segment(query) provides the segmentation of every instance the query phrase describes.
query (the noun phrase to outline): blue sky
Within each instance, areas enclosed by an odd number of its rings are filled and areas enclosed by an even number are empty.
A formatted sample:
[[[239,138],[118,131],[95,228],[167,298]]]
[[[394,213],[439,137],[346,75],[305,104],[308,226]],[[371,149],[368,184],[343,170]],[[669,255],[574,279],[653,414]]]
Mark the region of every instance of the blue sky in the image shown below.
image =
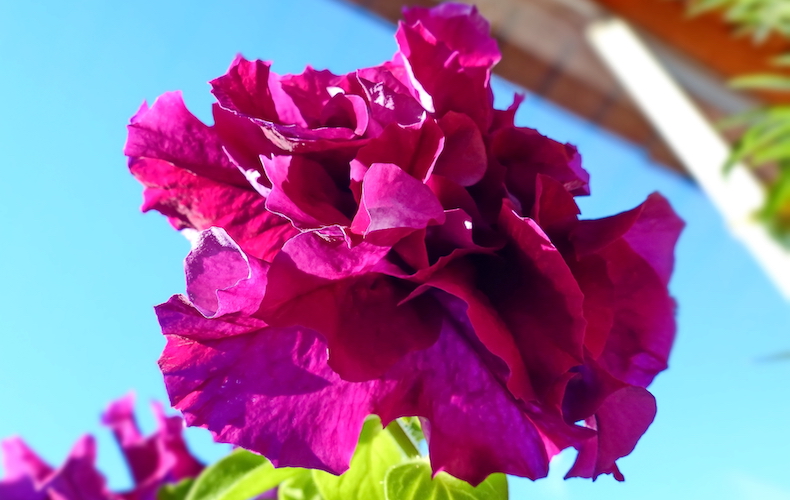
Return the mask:
[[[189,245],[156,214],[140,215],[141,188],[127,171],[122,151],[127,121],[144,99],[151,101],[165,91],[181,89],[192,112],[208,120],[212,99],[206,81],[222,74],[237,53],[273,61],[276,72],[300,72],[306,64],[341,72],[382,62],[394,52],[393,28],[334,0],[212,2],[177,0],[110,2],[91,0],[24,2],[0,0],[0,89],[4,98],[0,119],[0,218],[3,222],[0,250],[0,304],[0,436],[22,435],[51,462],[59,463],[80,434],[91,431],[100,438],[100,464],[116,487],[130,483],[108,433],[98,425],[98,415],[108,401],[134,388],[143,424],[149,429],[153,422],[144,405],[151,399],[166,400],[156,360],[164,344],[151,307],[183,289],[182,261]],[[573,452],[560,455],[549,478],[536,482],[512,480],[512,498],[551,499],[658,499],[663,498],[790,499],[787,451],[790,446],[790,362],[764,362],[761,358],[790,349],[790,306],[785,303],[739,244],[729,237],[713,208],[693,185],[652,165],[642,152],[531,95],[517,116],[518,123],[579,146],[592,179],[593,195],[581,203],[585,217],[599,217],[631,208],[657,189],[667,196],[688,224],[678,249],[676,273],[670,286],[679,302],[679,334],[669,370],[658,377],[651,389],[658,399],[659,416],[633,454],[620,462],[627,482],[560,480],[573,459]],[[190,443],[207,461],[224,453],[202,430],[189,430]],[[508,105],[515,89],[502,81],[494,87],[500,107]]]

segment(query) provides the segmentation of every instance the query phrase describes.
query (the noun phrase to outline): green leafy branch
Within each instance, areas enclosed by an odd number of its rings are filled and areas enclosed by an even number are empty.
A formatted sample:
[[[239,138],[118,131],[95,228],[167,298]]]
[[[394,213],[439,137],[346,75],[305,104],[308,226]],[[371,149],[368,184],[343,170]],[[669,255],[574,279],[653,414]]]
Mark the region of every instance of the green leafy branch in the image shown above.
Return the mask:
[[[754,39],[759,42],[766,40],[771,34],[775,33],[790,39],[790,3],[786,0],[689,0],[689,13],[694,15],[712,11],[722,11],[725,19],[738,27],[738,33],[751,34]]]
[[[239,448],[208,468],[196,478],[162,488],[158,494],[158,500],[249,500],[259,498],[275,498],[282,500],[503,500],[508,498],[507,476],[494,473],[476,488],[443,472],[433,477],[427,458],[420,455],[418,443],[423,438],[417,418],[406,418],[393,422],[383,430],[379,418],[371,417],[365,423],[348,471],[338,477],[323,471],[297,468],[276,468],[264,457]]]
[[[731,117],[721,123],[721,128],[737,128],[745,130],[734,145],[733,150],[724,167],[726,173],[738,162],[756,169],[774,165],[778,171],[768,184],[766,202],[756,216],[782,245],[790,250],[790,105],[779,105],[751,111]],[[774,34],[790,39],[790,0],[688,0],[689,14],[694,15],[714,11],[722,12],[725,20],[737,27],[737,32],[751,34],[756,42],[761,42]],[[744,75],[729,81],[732,88],[778,92],[790,92],[790,76],[771,73]],[[790,67],[790,54],[774,58],[771,62],[776,66]]]

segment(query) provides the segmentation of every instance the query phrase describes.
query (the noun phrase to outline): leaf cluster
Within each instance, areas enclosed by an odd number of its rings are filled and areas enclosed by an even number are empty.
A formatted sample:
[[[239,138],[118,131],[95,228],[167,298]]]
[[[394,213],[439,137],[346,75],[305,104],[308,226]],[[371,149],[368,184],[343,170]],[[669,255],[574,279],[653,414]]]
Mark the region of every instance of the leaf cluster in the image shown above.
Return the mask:
[[[769,231],[782,245],[790,250],[790,106],[778,106],[770,108],[752,111],[729,119],[722,123],[726,126],[745,126],[746,130],[735,144],[732,152],[725,166],[725,172],[737,163],[742,162],[755,168],[771,164],[776,165],[779,173],[769,185],[765,204],[756,215]]]
[[[711,11],[721,11],[727,21],[737,26],[737,32],[750,35],[758,42],[766,40],[770,35],[775,34],[790,38],[790,3],[786,0],[689,0],[689,12],[693,15]]]
[[[369,418],[365,423],[348,471],[338,477],[323,471],[297,468],[274,468],[266,458],[242,449],[237,449],[207,469],[197,478],[166,486],[158,492],[157,500],[251,500],[255,499],[306,500],[506,500],[508,496],[507,478],[502,474],[493,474],[476,488],[441,471],[433,477],[427,458],[413,456],[408,446],[404,447],[402,440],[422,437],[418,419],[406,419],[392,423],[385,431],[378,418]]]
[[[725,173],[740,161],[754,168],[775,165],[778,169],[778,173],[769,185],[765,204],[756,216],[782,245],[790,250],[790,106],[782,105],[755,110],[732,117],[721,124],[723,128],[736,127],[746,129],[734,146],[732,153],[725,166]],[[790,40],[790,0],[688,0],[690,14],[695,15],[712,11],[721,12],[726,21],[736,26],[736,34],[750,34],[758,44],[772,35],[778,35]],[[733,88],[778,92],[790,92],[790,77],[781,74],[764,73],[741,76],[730,81]],[[776,66],[790,67],[790,54],[777,57],[772,62]]]

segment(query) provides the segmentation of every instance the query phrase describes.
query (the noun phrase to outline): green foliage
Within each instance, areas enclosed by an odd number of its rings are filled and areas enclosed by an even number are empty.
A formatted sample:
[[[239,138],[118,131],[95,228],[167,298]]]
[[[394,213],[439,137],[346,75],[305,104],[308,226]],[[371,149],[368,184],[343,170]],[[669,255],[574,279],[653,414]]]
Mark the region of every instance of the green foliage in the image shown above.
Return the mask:
[[[759,215],[762,220],[777,240],[787,248],[790,249],[790,159],[786,159],[780,166],[780,174],[778,179],[770,186],[766,203]],[[790,155],[786,154],[786,158],[790,158]],[[787,150],[790,146],[785,146]]]
[[[176,484],[164,485],[157,493],[157,500],[184,500],[189,492],[194,482],[194,479],[186,479]]]
[[[775,238],[790,250],[790,106],[776,106],[739,115],[729,119],[722,125],[726,127],[745,126],[746,130],[734,146],[733,150],[725,166],[725,171],[730,169],[735,163],[744,162],[754,168],[769,164],[778,164],[779,175],[768,187],[766,202],[757,216]]]
[[[265,457],[239,449],[207,468],[196,478],[165,486],[158,492],[157,500],[251,500],[276,487],[278,500],[475,500],[505,500],[508,496],[507,480],[503,474],[493,475],[476,488],[445,473],[441,473],[432,479],[430,466],[426,459],[419,456],[418,445],[423,438],[419,418],[404,418],[391,423],[383,430],[379,417],[369,417],[365,422],[349,468],[343,475],[336,476],[323,471],[294,468],[275,468]]]
[[[278,488],[278,500],[324,500],[321,496],[312,474],[310,470],[302,470],[299,474],[284,481]]]
[[[414,443],[419,443],[424,440],[424,436],[419,417],[402,417],[395,422],[399,423],[404,431]]]
[[[772,91],[790,91],[790,77],[776,74],[753,74],[732,79],[729,83],[731,87],[741,89],[763,90]]]
[[[275,469],[265,457],[240,449],[233,452],[208,468],[197,478],[186,496],[184,500],[249,500],[257,495],[273,488],[285,480],[298,474],[301,470],[292,468],[285,468]]]
[[[727,21],[736,25],[741,33],[748,33],[758,42],[765,40],[773,33],[790,38],[790,3],[786,0],[689,0],[689,11],[692,15],[712,11],[721,11]]]
[[[379,418],[369,418],[365,422],[356,451],[351,461],[349,470],[340,476],[335,476],[322,471],[313,471],[313,478],[324,500],[342,500],[351,499],[384,500],[383,482],[386,474],[391,467],[400,464],[405,459],[405,455],[391,433],[383,431]]]
[[[385,483],[386,500],[504,500],[508,498],[508,488],[506,476],[502,474],[493,474],[476,488],[445,473],[439,473],[432,479],[431,474],[431,468],[427,461],[420,459],[394,467],[386,474]]]
[[[779,166],[779,176],[768,186],[767,199],[757,217],[781,244],[790,250],[790,106],[774,106],[738,115],[727,120],[721,125],[725,128],[734,127],[745,127],[745,131],[735,145],[725,165],[725,172],[740,162],[756,168],[771,164]],[[723,12],[726,20],[739,27],[740,31],[752,33],[756,41],[763,41],[772,33],[790,39],[790,0],[690,0],[690,13],[694,14],[716,10]],[[765,73],[740,76],[729,83],[733,88],[767,91],[790,92],[790,76],[778,74]],[[771,61],[775,66],[790,67],[790,53],[775,58]]]

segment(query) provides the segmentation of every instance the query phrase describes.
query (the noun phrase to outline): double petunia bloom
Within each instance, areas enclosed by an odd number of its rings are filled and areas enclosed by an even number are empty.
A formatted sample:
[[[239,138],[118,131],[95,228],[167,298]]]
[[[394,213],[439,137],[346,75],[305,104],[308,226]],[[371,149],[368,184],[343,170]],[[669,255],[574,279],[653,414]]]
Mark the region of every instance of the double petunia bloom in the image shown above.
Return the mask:
[[[214,126],[204,125],[185,108],[179,93],[167,93],[132,117],[126,149],[132,173],[145,185],[143,209],[162,212],[176,229],[201,230],[186,261],[187,291],[156,308],[167,343],[160,362],[172,404],[182,411],[188,424],[208,428],[216,438],[265,455],[277,466],[301,466],[341,473],[347,468],[366,415],[377,414],[385,423],[402,416],[421,416],[433,467],[475,484],[496,471],[535,479],[546,476],[550,458],[569,446],[580,451],[568,475],[594,478],[605,472],[623,479],[614,461],[630,453],[655,416],[656,402],[646,388],[666,366],[675,333],[675,305],[666,288],[673,268],[673,249],[683,224],[663,197],[655,193],[636,209],[600,220],[580,220],[574,197],[589,194],[588,177],[575,148],[513,124],[520,96],[508,110],[494,110],[489,77],[500,56],[486,21],[471,7],[447,3],[434,9],[408,9],[396,35],[399,50],[391,61],[341,76],[308,67],[301,75],[276,75],[268,63],[237,58],[226,74],[212,81]]]
[[[114,492],[106,488],[105,477],[95,468],[96,446],[94,437],[87,434],[77,441],[63,465],[56,470],[47,464],[18,437],[4,440],[1,445],[6,476],[0,483],[0,498],[4,500],[156,500],[158,490],[164,485],[177,483],[183,479],[196,477],[204,466],[190,454],[182,437],[183,421],[179,416],[166,416],[160,406],[155,404],[153,408],[157,423],[157,430],[149,436],[142,435],[137,425],[133,412],[134,398],[130,395],[113,402],[103,415],[102,422],[112,430],[133,478],[134,485],[130,491]]]

